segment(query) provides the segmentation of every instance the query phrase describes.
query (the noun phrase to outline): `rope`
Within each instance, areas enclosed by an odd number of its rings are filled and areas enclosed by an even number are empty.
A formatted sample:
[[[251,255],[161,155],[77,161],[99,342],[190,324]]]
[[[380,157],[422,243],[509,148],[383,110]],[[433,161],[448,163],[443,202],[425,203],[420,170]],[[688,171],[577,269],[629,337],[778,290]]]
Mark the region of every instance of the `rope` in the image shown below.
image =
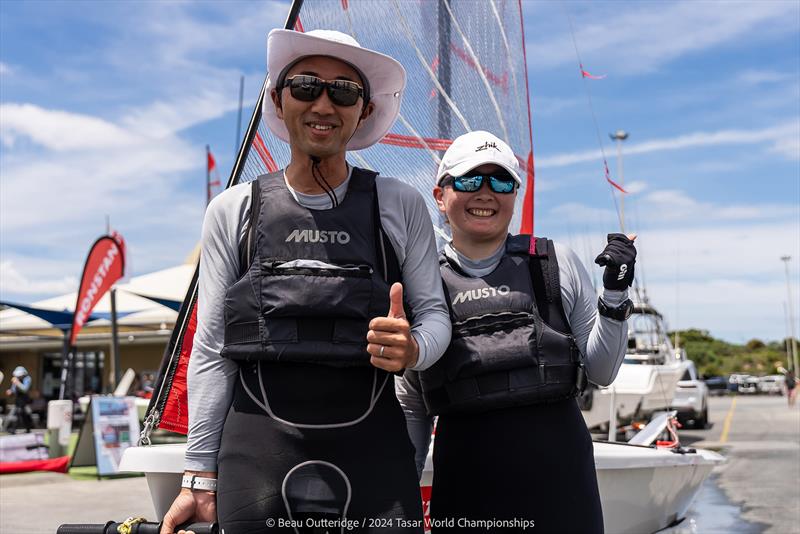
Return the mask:
[[[610,187],[610,191],[614,204],[621,230],[624,230],[624,224],[617,200],[615,193],[614,195],[615,184],[609,178],[610,173],[608,167],[607,160],[598,123],[595,112],[593,108],[593,104],[588,84],[579,51],[571,17],[564,3],[560,3],[568,21],[570,32],[583,82],[594,127],[603,160],[605,175]],[[621,189],[617,185],[616,189]]]

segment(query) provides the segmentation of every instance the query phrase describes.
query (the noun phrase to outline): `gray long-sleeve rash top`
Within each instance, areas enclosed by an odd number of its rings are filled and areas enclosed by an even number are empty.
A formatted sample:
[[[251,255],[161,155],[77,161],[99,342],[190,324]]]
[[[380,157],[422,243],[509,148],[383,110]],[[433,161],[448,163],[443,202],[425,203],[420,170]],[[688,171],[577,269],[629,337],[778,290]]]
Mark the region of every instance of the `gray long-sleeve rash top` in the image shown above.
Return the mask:
[[[224,334],[224,299],[227,290],[240,275],[239,244],[245,237],[249,226],[251,184],[240,184],[225,191],[212,200],[206,212],[202,233],[198,297],[198,322],[187,377],[189,412],[189,425],[185,469],[199,471],[216,471],[222,428],[232,400],[234,382],[238,376],[238,363],[220,356]],[[423,370],[436,362],[450,342],[450,322],[441,282],[432,224],[423,200],[418,192],[406,184],[391,178],[378,177],[377,184],[381,223],[395,251],[401,267],[405,300],[413,311],[412,333],[419,346],[419,359],[414,369]],[[328,195],[306,195],[290,189],[293,196],[304,207],[321,210],[332,208]],[[334,191],[340,201],[345,197],[350,177]]]
[[[558,243],[554,243],[559,266],[560,287],[564,311],[580,351],[584,356],[588,379],[594,383],[602,386],[609,385],[615,378],[625,354],[627,343],[627,323],[597,315],[597,299],[589,274],[575,253],[567,247]],[[417,373],[406,372],[404,376],[396,379],[396,391],[406,416],[409,435],[415,447],[418,472],[422,471],[429,446],[433,420],[426,415]],[[448,258],[457,264],[468,275],[477,277],[491,273],[498,265],[505,251],[505,242],[491,257],[480,260],[471,260],[461,254],[450,244],[446,245],[444,251]],[[614,291],[603,289],[602,299],[611,307],[616,307],[629,297],[627,291]]]

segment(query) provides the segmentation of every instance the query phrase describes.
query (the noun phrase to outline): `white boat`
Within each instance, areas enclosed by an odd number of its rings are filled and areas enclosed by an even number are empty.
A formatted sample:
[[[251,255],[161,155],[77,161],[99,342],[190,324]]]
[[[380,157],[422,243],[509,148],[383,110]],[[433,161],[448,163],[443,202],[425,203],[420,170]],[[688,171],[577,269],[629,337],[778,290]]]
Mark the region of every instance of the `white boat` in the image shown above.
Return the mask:
[[[588,394],[592,396],[590,409],[582,411],[588,428],[592,428],[610,421],[612,397],[616,405],[617,423],[626,423],[634,419],[646,419],[656,411],[668,409],[672,403],[677,384],[684,372],[687,365],[684,352],[674,349],[667,335],[667,329],[662,315],[649,304],[636,303],[634,311],[628,321],[628,348],[617,376],[610,386],[592,390]]]
[[[683,519],[694,497],[714,466],[725,459],[715,452],[703,450],[680,453],[665,449],[619,443],[594,442],[594,455],[606,532],[617,534],[642,534],[655,532],[670,526]],[[120,464],[120,472],[145,472],[157,519],[161,520],[179,491],[184,465],[185,444],[169,444],[127,448]],[[422,494],[429,497],[433,474],[431,446],[421,481]]]

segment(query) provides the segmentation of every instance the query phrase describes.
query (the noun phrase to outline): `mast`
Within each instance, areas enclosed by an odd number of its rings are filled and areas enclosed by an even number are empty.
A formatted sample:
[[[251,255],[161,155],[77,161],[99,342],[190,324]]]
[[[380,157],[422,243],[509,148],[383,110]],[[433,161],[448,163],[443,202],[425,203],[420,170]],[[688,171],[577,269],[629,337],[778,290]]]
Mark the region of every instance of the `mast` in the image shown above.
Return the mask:
[[[444,3],[448,0],[441,0],[437,3],[438,35],[438,68],[437,76],[445,94],[450,94],[451,84],[450,41],[451,43],[451,28],[450,17],[447,9]],[[438,137],[441,139],[450,139],[451,121],[450,109],[443,95],[439,93],[438,98]]]

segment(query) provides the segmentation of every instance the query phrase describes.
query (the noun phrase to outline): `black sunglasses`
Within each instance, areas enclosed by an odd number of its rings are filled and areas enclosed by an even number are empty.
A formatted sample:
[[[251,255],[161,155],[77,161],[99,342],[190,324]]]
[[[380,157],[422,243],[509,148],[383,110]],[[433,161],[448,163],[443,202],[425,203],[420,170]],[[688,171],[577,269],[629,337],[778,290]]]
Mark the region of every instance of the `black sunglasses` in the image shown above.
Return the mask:
[[[481,173],[473,171],[462,176],[455,177],[447,176],[441,181],[441,188],[451,184],[455,190],[462,192],[476,192],[481,188],[485,179],[488,179],[489,187],[493,192],[503,194],[510,194],[517,188],[516,180],[509,173],[501,171],[492,173]]]
[[[314,76],[306,75],[297,75],[286,79],[282,87],[288,87],[293,98],[305,102],[311,102],[317,99],[321,95],[323,90],[327,89],[327,94],[332,103],[338,106],[348,107],[356,104],[359,98],[363,96],[364,92],[363,88],[355,82],[347,80],[338,80],[326,81]]]

